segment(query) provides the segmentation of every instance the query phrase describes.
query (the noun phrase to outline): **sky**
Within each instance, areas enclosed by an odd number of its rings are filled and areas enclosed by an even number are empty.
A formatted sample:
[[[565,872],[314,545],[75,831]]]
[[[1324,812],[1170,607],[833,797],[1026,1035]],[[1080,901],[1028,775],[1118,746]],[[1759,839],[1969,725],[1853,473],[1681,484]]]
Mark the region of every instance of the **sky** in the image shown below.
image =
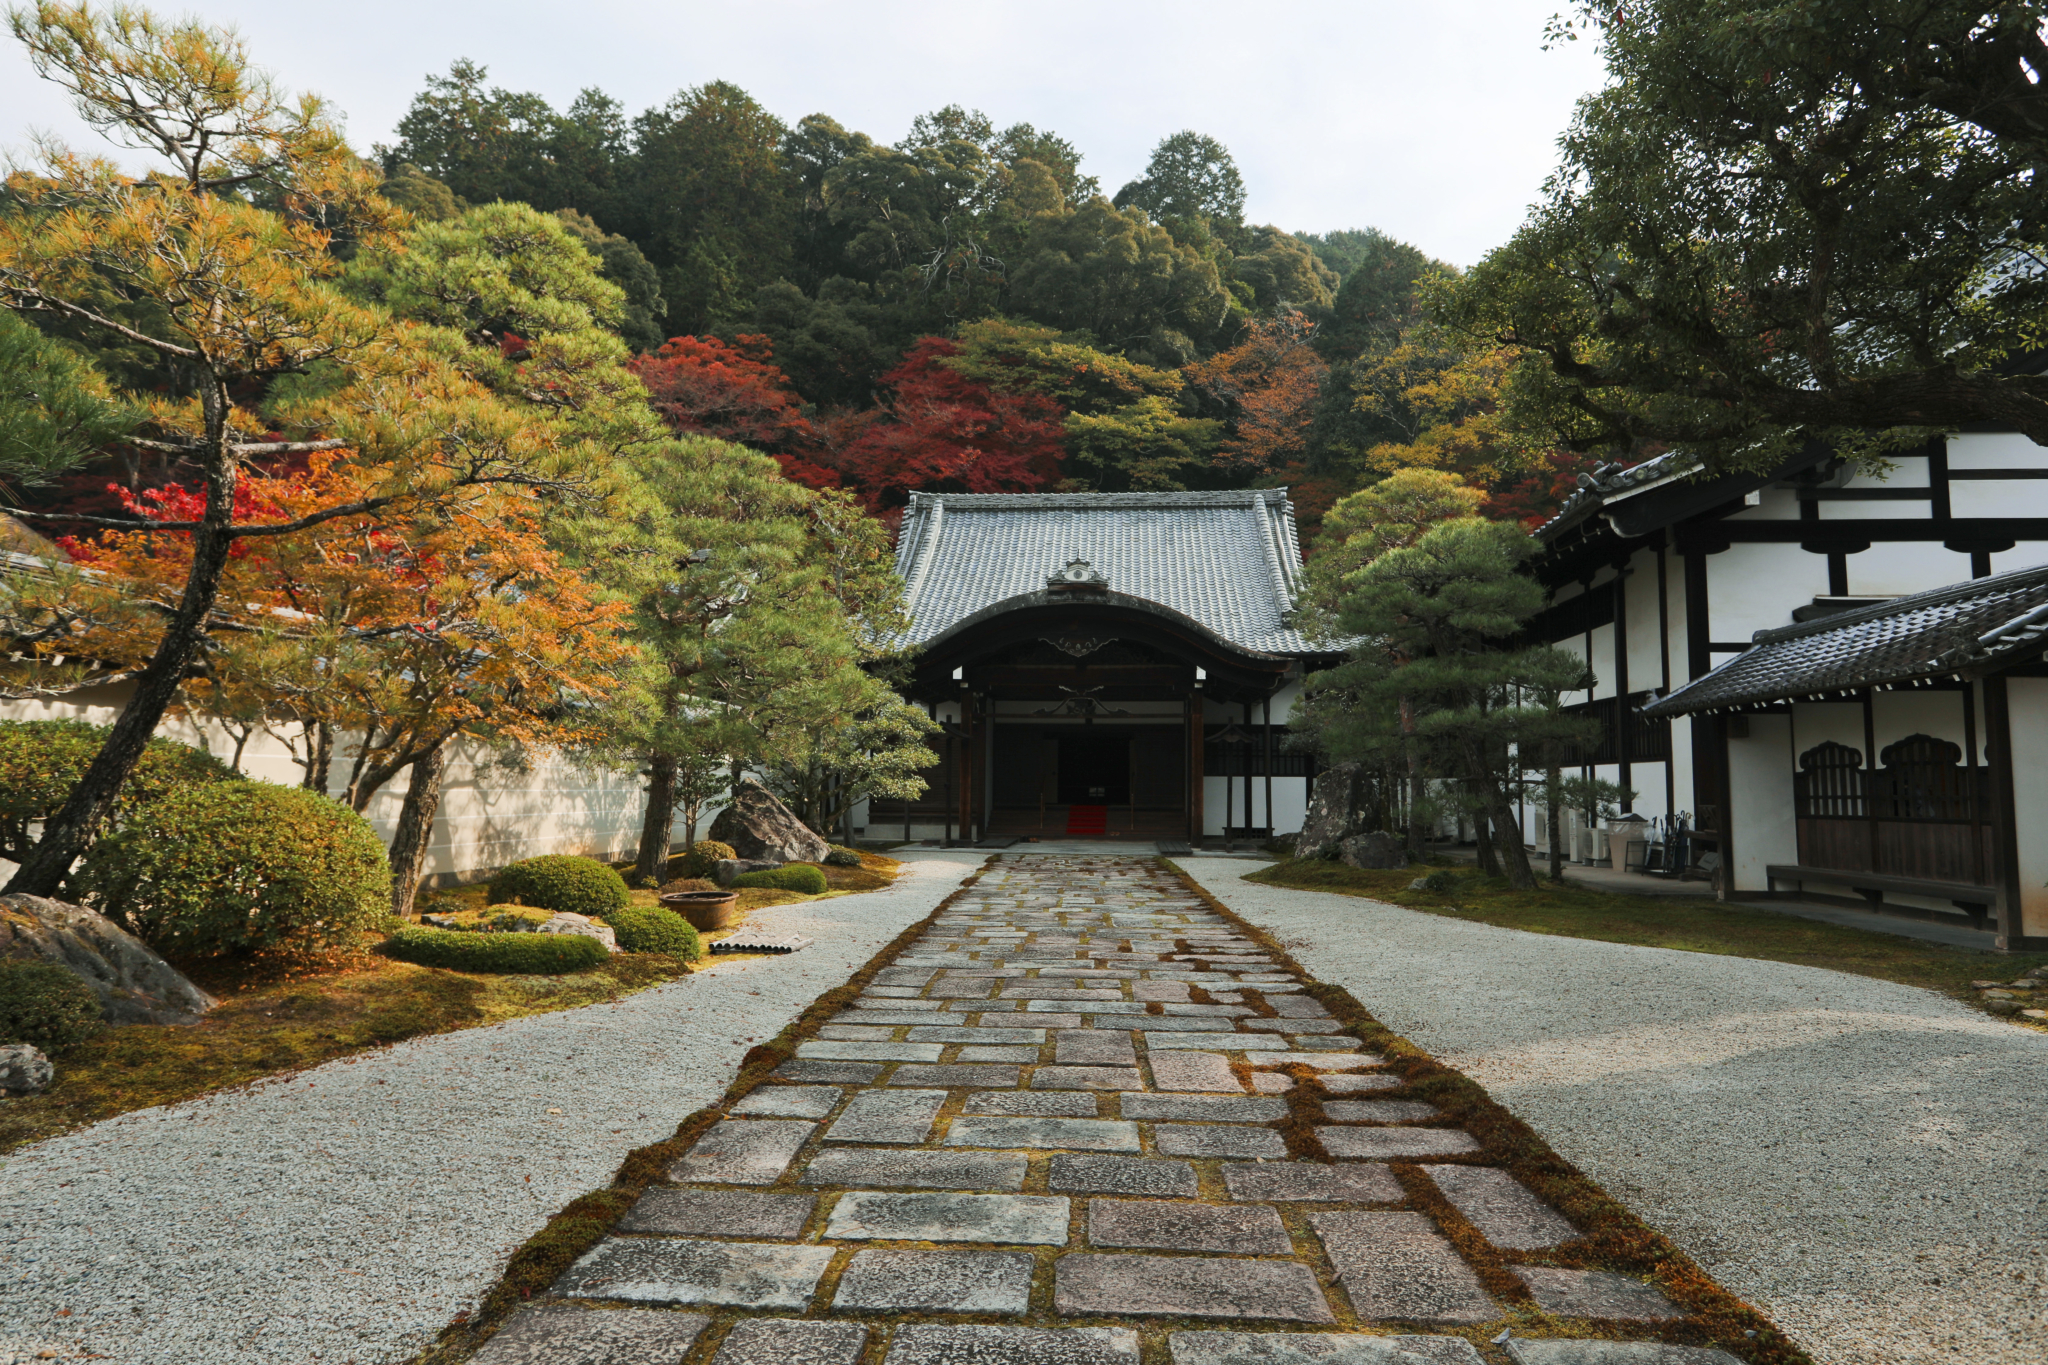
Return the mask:
[[[1311,233],[1372,225],[1455,264],[1469,265],[1512,234],[1540,193],[1576,100],[1601,83],[1599,55],[1587,41],[1542,51],[1543,22],[1564,0],[1350,0],[1338,3],[1117,0],[972,0],[945,6],[901,0],[686,0],[682,3],[355,0],[344,7],[209,0],[197,6],[162,4],[158,11],[236,27],[258,61],[293,90],[313,89],[339,106],[359,150],[387,141],[426,76],[465,56],[488,67],[492,84],[542,94],[560,109],[583,87],[598,86],[636,112],[707,80],[733,81],[788,122],[819,111],[887,143],[902,138],[915,115],[953,102],[984,110],[999,126],[1025,121],[1073,141],[1107,193],[1140,174],[1158,139],[1186,127],[1214,136],[1232,150],[1248,189],[1247,220]],[[0,149],[27,158],[32,130],[105,151],[9,37],[0,39]]]

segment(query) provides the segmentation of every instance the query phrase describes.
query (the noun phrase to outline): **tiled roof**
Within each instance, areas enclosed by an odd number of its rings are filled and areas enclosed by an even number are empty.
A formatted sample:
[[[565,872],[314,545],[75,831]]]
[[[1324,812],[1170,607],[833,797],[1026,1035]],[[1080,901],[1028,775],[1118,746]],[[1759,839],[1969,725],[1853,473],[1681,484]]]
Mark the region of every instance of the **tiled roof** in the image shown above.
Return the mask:
[[[1610,463],[1578,476],[1577,488],[1560,507],[1557,513],[1531,533],[1535,538],[1546,541],[1583,520],[1602,506],[1611,498],[1651,483],[1696,473],[1702,466],[1690,455],[1674,451],[1626,467]]]
[[[2048,631],[2048,564],[1956,584],[1792,626],[1756,632],[1752,647],[1707,675],[1642,708],[1650,716],[1677,715],[1792,699],[1820,699],[1857,688],[1890,686],[1940,678],[2018,658],[2039,648]]]
[[[1284,489],[1217,492],[981,495],[913,493],[898,537],[897,568],[907,584],[906,606],[913,624],[901,644],[920,646],[975,612],[1011,598],[1044,591],[1047,578],[1077,559],[1088,562],[1113,593],[1137,597],[1181,613],[1238,647],[1277,655],[1321,652],[1289,624],[1300,586],[1301,559],[1292,510]]]

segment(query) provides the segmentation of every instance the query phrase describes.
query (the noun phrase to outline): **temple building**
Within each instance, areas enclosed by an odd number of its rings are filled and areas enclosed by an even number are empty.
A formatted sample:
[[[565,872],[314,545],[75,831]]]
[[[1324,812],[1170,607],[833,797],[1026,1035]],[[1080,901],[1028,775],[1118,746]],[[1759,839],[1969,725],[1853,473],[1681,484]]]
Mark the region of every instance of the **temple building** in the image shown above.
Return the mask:
[[[1188,844],[1230,838],[1255,840],[1300,829],[1312,777],[1310,757],[1281,742],[1306,671],[1332,662],[1292,625],[1303,565],[1292,510],[1283,489],[1215,492],[979,495],[913,493],[900,530],[896,565],[906,584],[910,675],[900,687],[945,727],[931,743],[943,755],[921,800],[873,802],[855,818],[871,836],[974,841],[1083,837]]]

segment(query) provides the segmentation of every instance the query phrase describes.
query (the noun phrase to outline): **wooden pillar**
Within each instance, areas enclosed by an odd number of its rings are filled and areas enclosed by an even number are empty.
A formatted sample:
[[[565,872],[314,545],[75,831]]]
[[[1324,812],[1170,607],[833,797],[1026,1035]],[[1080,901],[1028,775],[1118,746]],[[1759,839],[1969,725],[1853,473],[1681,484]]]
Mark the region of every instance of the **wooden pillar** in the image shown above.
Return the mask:
[[[1888,871],[1881,863],[1881,843],[1879,838],[1878,809],[1877,751],[1875,741],[1873,694],[1871,689],[1864,688],[1861,695],[1865,758],[1863,784],[1863,797],[1868,845],[1867,867],[1873,873],[1882,874]],[[1878,893],[1867,895],[1873,909],[1882,914],[1882,895]]]
[[[962,714],[958,770],[958,819],[962,844],[975,843],[973,829],[974,793],[974,741],[977,720],[972,692],[963,687],[960,702]]]
[[[1189,753],[1190,799],[1189,805],[1190,825],[1189,841],[1191,846],[1199,846],[1205,831],[1205,763],[1206,759],[1204,695],[1201,680],[1194,683],[1189,702]]]
[[[2002,951],[2018,951],[2026,946],[2022,909],[2023,890],[2019,876],[2018,831],[2011,752],[2011,732],[2007,680],[2003,673],[1984,678],[1984,711],[1995,834],[1995,882],[2000,892],[1999,932],[1994,943]]]
[[[1978,774],[1980,766],[1976,698],[1976,683],[1965,680],[1962,690],[1965,759],[1964,776],[1967,808],[1972,824],[1971,866],[1973,879],[1980,884],[1992,884],[1992,868],[1985,849],[1985,828],[1990,822],[1990,812],[1980,794]]]
[[[1632,791],[1632,725],[1628,697],[1630,692],[1627,631],[1626,584],[1631,572],[1625,564],[1617,567],[1617,575],[1612,584],[1614,617],[1613,621],[1615,702],[1615,738],[1619,785],[1627,792]],[[1623,813],[1633,812],[1633,797],[1624,797],[1621,805]]]
[[[1274,752],[1273,745],[1271,713],[1271,693],[1263,700],[1264,746],[1264,794],[1268,835],[1269,839],[1277,837],[1277,827],[1273,815],[1273,788],[1272,784]]]

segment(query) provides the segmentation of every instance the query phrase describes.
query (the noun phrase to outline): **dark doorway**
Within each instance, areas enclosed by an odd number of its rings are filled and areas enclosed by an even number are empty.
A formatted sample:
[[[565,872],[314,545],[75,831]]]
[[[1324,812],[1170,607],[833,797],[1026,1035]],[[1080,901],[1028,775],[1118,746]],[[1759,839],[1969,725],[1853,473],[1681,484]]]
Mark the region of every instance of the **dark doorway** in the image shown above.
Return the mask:
[[[1126,738],[1109,738],[1085,735],[1059,737],[1058,743],[1057,802],[1070,805],[1127,805],[1130,800],[1130,740]]]

